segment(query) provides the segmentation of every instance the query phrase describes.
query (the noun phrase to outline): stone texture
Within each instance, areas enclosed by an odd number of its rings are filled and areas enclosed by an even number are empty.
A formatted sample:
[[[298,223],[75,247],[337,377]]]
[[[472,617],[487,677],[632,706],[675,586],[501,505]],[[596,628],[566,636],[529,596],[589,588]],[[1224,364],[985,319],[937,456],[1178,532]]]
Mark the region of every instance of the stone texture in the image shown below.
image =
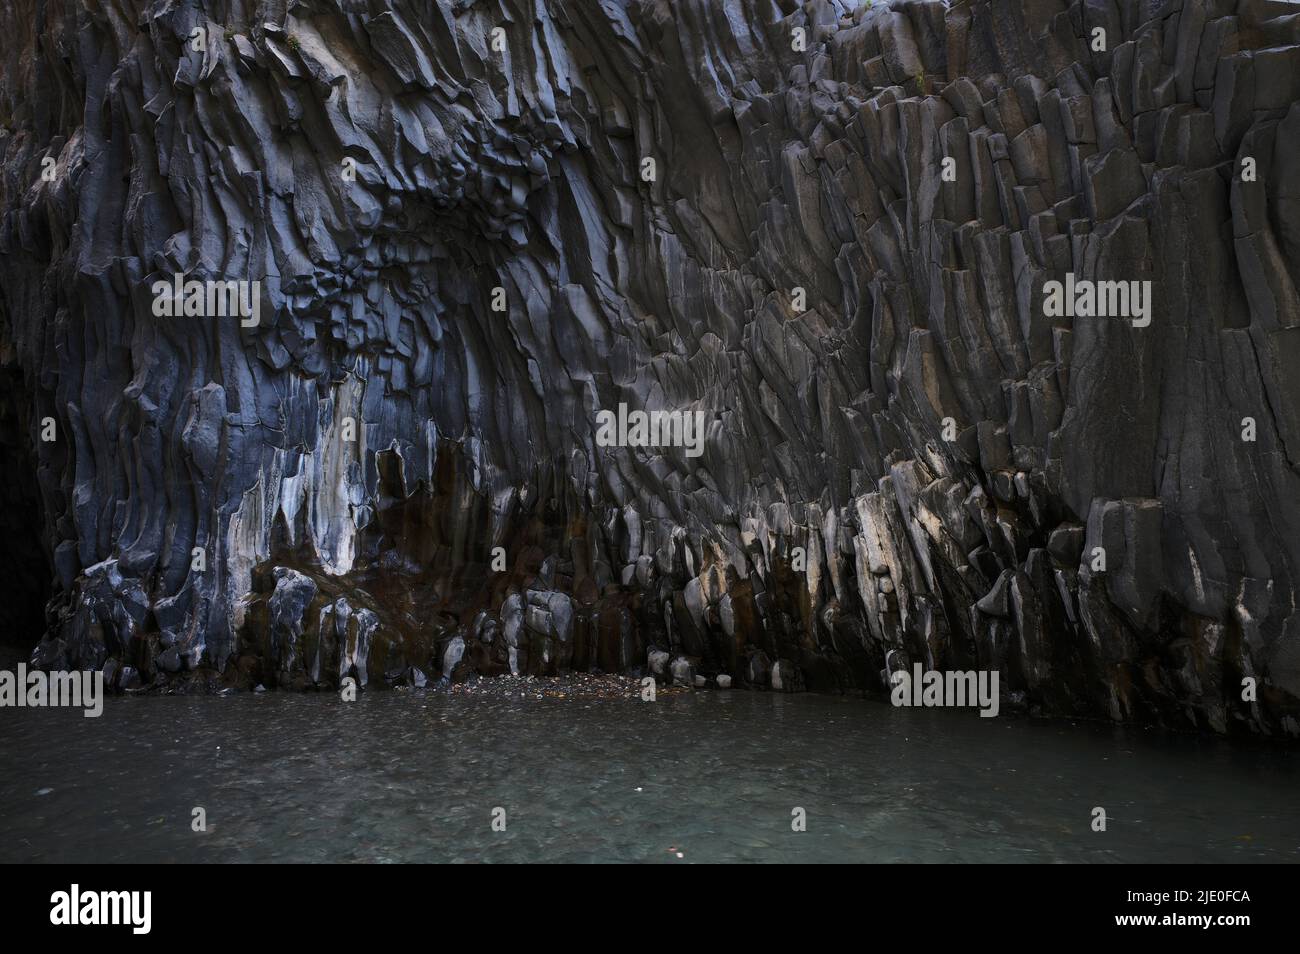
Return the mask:
[[[0,65],[0,439],[4,445],[4,622],[24,626],[40,666],[105,667],[139,681],[329,686],[405,673],[619,671],[776,689],[879,689],[887,653],[942,668],[1001,667],[1007,698],[1040,712],[1294,735],[1300,682],[1298,646],[1300,359],[1300,115],[1295,7],[1266,0],[896,2],[713,0],[349,2],[50,4],[13,0],[0,13],[9,53]],[[1043,284],[1069,273],[1086,280],[1151,280],[1153,322],[1043,316]],[[179,272],[194,280],[259,281],[260,320],[155,317],[152,285]],[[600,446],[595,415],[618,406],[704,413],[704,449]],[[1243,676],[1263,681],[1257,703],[1239,700]],[[1091,546],[1106,547],[1107,570],[1090,568]],[[1108,30],[1105,52],[1087,44],[1096,25]]]

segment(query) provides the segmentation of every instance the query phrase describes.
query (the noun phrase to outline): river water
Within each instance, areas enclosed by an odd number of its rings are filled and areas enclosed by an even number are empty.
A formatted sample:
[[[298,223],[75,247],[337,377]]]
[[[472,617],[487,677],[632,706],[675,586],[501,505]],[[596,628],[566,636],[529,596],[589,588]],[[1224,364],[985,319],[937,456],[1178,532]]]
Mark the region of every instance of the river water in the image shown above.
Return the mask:
[[[895,709],[886,703],[827,696],[718,691],[661,698],[655,701],[507,698],[414,691],[367,692],[350,704],[326,694],[110,698],[98,720],[67,709],[0,709],[0,861],[355,861],[944,862],[1300,861],[1300,748],[1247,740],[1233,741],[1084,724],[979,718],[973,711]],[[1106,809],[1107,831],[1092,831],[1092,808]],[[206,832],[191,830],[196,806],[206,811]],[[806,812],[806,831],[792,831],[795,808]],[[493,812],[504,808],[505,831],[493,831]]]

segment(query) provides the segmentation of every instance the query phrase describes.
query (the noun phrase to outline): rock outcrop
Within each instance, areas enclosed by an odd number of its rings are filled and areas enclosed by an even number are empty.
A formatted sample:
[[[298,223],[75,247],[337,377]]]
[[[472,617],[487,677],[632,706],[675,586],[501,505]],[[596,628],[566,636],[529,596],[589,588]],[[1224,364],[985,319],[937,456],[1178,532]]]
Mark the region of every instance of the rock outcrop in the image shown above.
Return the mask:
[[[117,3],[12,0],[0,14],[7,45],[0,71],[0,436],[5,442],[5,600],[12,615],[50,595],[37,664],[103,668],[147,683],[204,680],[299,687],[594,669],[785,690],[878,690],[886,665],[1000,669],[1007,702],[1029,711],[1300,735],[1300,375],[1300,6],[1267,0],[977,0],[962,3],[759,0],[121,0]],[[655,446],[602,434],[602,412],[674,413]]]

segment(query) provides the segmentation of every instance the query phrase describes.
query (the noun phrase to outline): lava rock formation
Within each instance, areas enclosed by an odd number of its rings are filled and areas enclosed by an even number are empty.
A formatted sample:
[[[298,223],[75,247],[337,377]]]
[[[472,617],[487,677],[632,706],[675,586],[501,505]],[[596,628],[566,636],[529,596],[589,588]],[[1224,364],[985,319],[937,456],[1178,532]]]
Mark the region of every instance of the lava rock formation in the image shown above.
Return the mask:
[[[4,452],[3,624],[34,642],[38,666],[104,669],[116,686],[414,684],[477,673],[601,670],[787,690],[880,690],[887,666],[999,670],[1007,705],[1035,712],[1300,736],[1300,375],[1300,5],[1270,0],[876,0],[10,0],[0,12],[0,435]],[[597,415],[619,408],[704,415],[704,450],[598,443]],[[1078,282],[1150,282],[1150,321],[1046,314],[1045,285]],[[256,282],[257,323],[227,314],[160,315],[158,283]]]

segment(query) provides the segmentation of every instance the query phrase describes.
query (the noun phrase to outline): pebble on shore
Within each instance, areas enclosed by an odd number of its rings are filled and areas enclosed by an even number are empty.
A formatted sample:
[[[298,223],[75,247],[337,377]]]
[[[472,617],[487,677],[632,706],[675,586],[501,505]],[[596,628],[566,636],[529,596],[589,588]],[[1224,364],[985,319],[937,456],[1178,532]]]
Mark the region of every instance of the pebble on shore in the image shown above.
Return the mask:
[[[433,691],[440,691],[452,694],[507,699],[557,699],[578,701],[601,700],[641,701],[641,680],[632,677],[608,674],[571,673],[556,676],[505,676],[487,677],[473,676],[463,683],[428,687]],[[661,685],[656,686],[657,697],[677,695],[691,691],[688,687]]]

